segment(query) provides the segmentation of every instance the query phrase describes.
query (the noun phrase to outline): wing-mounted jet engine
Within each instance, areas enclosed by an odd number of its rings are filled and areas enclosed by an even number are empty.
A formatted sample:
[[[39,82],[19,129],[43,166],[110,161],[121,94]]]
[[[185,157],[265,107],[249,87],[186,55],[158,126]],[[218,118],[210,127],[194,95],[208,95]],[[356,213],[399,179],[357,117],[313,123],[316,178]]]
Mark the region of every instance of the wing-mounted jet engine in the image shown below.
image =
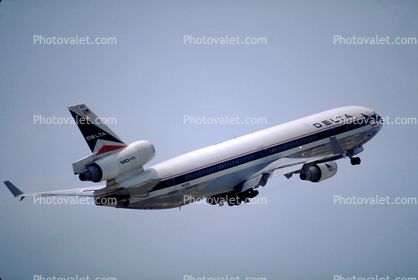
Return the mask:
[[[337,165],[335,161],[332,161],[328,162],[311,165],[308,165],[303,167],[303,173],[300,174],[300,179],[303,180],[308,180],[312,182],[319,182],[326,179],[330,178],[336,174],[337,170]]]

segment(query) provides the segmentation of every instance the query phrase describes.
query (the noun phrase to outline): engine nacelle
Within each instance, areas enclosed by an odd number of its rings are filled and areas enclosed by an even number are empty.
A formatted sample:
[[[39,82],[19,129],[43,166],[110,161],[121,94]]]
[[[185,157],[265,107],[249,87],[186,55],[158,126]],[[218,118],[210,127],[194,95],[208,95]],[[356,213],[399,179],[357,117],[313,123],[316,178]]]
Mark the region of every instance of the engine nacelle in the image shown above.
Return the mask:
[[[92,162],[92,164],[87,167],[87,170],[79,175],[80,181],[90,181],[97,182],[114,179],[120,175],[141,167],[152,160],[155,155],[155,150],[153,145],[147,141],[136,141],[120,151]]]
[[[300,174],[300,179],[303,180],[308,180],[312,182],[319,182],[323,180],[327,179],[335,175],[337,171],[337,165],[335,161],[329,161],[331,162],[327,162],[309,166],[305,171],[305,172]]]

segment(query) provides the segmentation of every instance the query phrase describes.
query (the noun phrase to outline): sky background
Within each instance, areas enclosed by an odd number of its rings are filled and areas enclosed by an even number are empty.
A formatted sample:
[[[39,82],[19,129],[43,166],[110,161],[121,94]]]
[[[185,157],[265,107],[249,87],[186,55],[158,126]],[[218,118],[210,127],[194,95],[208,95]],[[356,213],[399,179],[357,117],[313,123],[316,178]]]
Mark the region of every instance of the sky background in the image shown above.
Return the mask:
[[[370,107],[384,118],[417,118],[418,45],[333,44],[334,34],[345,38],[360,37],[418,37],[418,2],[414,1],[256,1],[5,1],[0,2],[0,129],[1,181],[9,180],[27,193],[90,186],[73,175],[71,163],[91,153],[76,125],[34,125],[34,116],[69,118],[68,106],[84,102],[100,117],[117,118],[117,124],[109,125],[126,143],[148,139],[156,147],[156,156],[149,166],[193,150],[322,111],[342,106],[355,105]],[[0,187],[0,275],[2,279],[34,279],[34,275],[45,277],[115,277],[119,279],[186,279],[185,274],[194,277],[264,277],[268,279],[334,279],[334,275],[349,277],[418,277],[418,205],[334,205],[334,196],[378,197],[418,197],[416,178],[418,124],[400,125],[384,125],[378,136],[364,146],[361,166],[351,166],[348,160],[339,160],[337,175],[318,184],[302,181],[296,176],[288,180],[283,177],[271,179],[259,192],[268,204],[233,206],[190,205],[170,210],[128,210],[85,205],[39,205],[29,197],[21,202],[12,198],[6,186]],[[183,123],[184,116],[197,117],[266,117],[267,124],[249,125],[193,125]],[[34,43],[34,35],[62,37],[116,38],[117,45],[52,45]],[[212,37],[266,38],[267,44],[251,45],[210,45],[184,44],[184,35]]]

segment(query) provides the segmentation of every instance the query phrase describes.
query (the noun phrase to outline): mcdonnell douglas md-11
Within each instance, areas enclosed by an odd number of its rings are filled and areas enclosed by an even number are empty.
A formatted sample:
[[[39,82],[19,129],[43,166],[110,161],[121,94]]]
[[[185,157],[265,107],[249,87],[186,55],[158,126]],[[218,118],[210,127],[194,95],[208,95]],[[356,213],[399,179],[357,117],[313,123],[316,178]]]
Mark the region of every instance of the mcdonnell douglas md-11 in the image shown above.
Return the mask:
[[[206,198],[208,203],[222,205],[226,203],[231,206],[248,202],[259,193],[257,187],[266,185],[268,179],[281,175],[289,179],[294,174],[299,174],[300,179],[318,183],[335,175],[337,171],[336,159],[349,158],[352,165],[360,165],[360,158],[355,156],[363,151],[363,145],[375,136],[383,125],[382,118],[371,109],[357,106],[342,107],[326,111],[191,152],[168,160],[147,168],[143,167],[155,157],[155,148],[149,141],[138,141],[127,145],[84,104],[68,107],[71,114],[91,150],[92,154],[73,163],[74,174],[79,176],[80,181],[106,182],[106,185],[85,188],[25,194],[9,181],[4,182],[13,195],[22,199],[26,196],[83,196],[94,197],[96,205],[133,209],[160,209],[180,207],[193,201]]]

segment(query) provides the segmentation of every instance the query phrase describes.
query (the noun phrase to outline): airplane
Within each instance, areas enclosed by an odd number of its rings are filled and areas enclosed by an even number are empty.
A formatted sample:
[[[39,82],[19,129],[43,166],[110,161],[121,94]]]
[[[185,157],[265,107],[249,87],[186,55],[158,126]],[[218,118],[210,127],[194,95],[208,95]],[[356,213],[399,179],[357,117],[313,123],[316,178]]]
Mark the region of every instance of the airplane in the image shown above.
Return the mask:
[[[221,206],[225,204],[232,206],[246,203],[259,194],[258,186],[264,187],[269,179],[283,175],[288,179],[298,173],[301,180],[317,183],[336,175],[337,169],[336,159],[349,158],[352,165],[358,165],[361,161],[357,155],[363,151],[363,145],[374,137],[383,126],[383,119],[371,109],[358,106],[349,106],[333,109],[246,135],[181,155],[147,168],[143,167],[155,157],[155,147],[148,141],[141,140],[127,145],[83,103],[68,108],[74,120],[91,150],[91,154],[73,163],[74,174],[79,176],[79,180],[97,183],[106,181],[106,185],[75,189],[25,194],[8,180],[4,182],[14,196],[22,199],[26,196],[42,197],[47,196],[72,196],[93,197],[96,205],[130,209],[163,209],[179,207],[200,199],[205,200],[209,204]]]

